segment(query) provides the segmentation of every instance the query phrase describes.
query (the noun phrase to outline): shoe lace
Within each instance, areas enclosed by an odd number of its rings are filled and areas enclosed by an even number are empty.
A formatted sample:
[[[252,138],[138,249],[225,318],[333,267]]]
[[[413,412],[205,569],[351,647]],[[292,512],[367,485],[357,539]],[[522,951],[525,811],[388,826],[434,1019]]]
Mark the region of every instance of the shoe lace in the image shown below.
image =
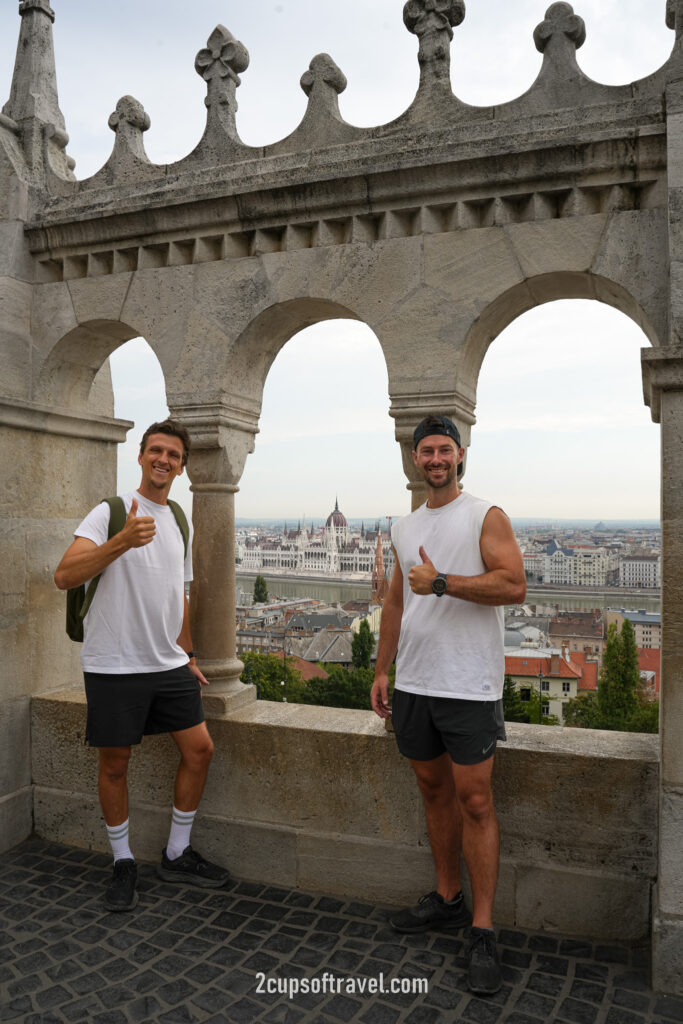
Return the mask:
[[[439,895],[437,891],[433,891],[426,894],[419,898],[418,904],[435,903],[440,903],[441,901]]]
[[[470,943],[470,949],[472,953],[479,954],[483,954],[484,956],[494,958],[496,952],[495,935],[485,930],[481,930],[476,934],[472,936]]]
[[[115,862],[113,872],[113,878],[118,879],[123,879],[135,873],[135,862],[128,860],[120,860]]]

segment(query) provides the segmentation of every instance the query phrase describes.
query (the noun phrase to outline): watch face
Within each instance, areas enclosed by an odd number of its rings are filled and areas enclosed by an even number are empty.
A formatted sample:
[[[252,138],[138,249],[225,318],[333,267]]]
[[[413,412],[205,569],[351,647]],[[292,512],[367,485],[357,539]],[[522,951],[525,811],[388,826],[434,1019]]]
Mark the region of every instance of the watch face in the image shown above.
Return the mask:
[[[442,596],[446,592],[447,586],[447,581],[443,575],[438,575],[432,582],[432,591],[438,596]]]

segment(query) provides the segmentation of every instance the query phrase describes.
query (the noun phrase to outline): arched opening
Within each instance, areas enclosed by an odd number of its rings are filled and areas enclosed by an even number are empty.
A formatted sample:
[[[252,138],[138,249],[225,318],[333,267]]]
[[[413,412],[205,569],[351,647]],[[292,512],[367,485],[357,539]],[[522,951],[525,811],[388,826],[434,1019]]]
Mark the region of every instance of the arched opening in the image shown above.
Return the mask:
[[[267,374],[255,450],[247,461],[236,502],[237,516],[253,519],[324,517],[331,511],[336,497],[354,517],[376,517],[400,513],[406,507],[405,483],[400,477],[400,459],[393,436],[393,424],[388,415],[389,403],[386,366],[379,342],[369,326],[355,320],[333,320],[307,327],[292,336],[275,358]]]
[[[544,519],[628,520],[659,519],[659,431],[643,401],[639,351],[649,343],[641,328],[630,317],[600,302],[585,300],[561,300],[538,306],[511,322],[493,341],[484,358],[477,386],[477,405],[467,469],[467,485],[476,491],[494,488],[497,496],[511,516]]]
[[[640,355],[648,340],[640,326],[624,313],[602,302],[568,299],[542,304],[522,314],[497,335],[484,355],[477,385],[476,425],[472,428],[465,487],[473,493],[497,501],[510,515],[524,558],[527,581],[527,611],[506,615],[507,712],[514,706],[513,682],[524,705],[516,711],[527,720],[633,732],[656,732],[660,671],[660,433],[643,401]],[[632,691],[609,655],[631,629],[637,681]],[[607,664],[611,687],[624,685],[629,714],[610,706],[598,678]],[[609,626],[615,623],[622,639],[610,641]]]
[[[134,426],[129,431],[125,442],[117,447],[117,492],[123,493],[136,489],[140,481],[138,457],[140,439],[144,431],[151,423],[163,420],[169,416],[163,371],[156,355],[144,338],[138,337],[120,346],[108,357],[114,398],[114,415],[118,418],[134,421]],[[182,505],[188,515],[191,513],[192,501],[189,476],[185,473],[174,482],[172,497]]]

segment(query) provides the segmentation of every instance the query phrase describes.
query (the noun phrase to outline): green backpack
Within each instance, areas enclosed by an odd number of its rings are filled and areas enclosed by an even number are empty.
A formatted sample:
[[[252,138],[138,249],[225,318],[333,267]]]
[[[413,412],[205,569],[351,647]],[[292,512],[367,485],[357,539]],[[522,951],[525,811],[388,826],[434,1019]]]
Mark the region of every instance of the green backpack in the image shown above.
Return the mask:
[[[66,632],[73,641],[83,642],[83,621],[93,600],[101,575],[100,574],[91,580],[86,588],[85,583],[67,590],[66,620]],[[127,516],[123,499],[119,497],[103,499],[110,506],[110,513],[108,535],[108,540],[122,530],[125,525]],[[168,500],[168,504],[175,518],[183,539],[185,556],[187,552],[189,538],[189,527],[185,514],[176,501]]]

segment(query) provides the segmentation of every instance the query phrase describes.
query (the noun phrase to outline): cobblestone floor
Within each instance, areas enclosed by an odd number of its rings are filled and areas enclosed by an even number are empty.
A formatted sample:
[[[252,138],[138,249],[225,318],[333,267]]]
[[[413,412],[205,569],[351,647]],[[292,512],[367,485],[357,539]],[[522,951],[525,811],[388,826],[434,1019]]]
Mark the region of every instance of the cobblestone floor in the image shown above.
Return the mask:
[[[683,1000],[653,994],[647,986],[647,949],[573,940],[514,929],[498,930],[505,986],[495,997],[484,999],[469,995],[465,982],[463,933],[398,936],[387,926],[387,911],[373,906],[252,883],[234,883],[230,889],[211,892],[160,882],[152,865],[140,865],[140,902],[132,913],[112,914],[102,907],[102,894],[110,873],[110,857],[32,839],[0,857],[0,1022],[113,1024],[219,1022],[410,1024],[646,1024],[682,1024]],[[426,979],[428,992],[371,993],[368,985],[385,983]],[[299,992],[258,991],[291,983]],[[342,991],[329,991],[332,977]]]

